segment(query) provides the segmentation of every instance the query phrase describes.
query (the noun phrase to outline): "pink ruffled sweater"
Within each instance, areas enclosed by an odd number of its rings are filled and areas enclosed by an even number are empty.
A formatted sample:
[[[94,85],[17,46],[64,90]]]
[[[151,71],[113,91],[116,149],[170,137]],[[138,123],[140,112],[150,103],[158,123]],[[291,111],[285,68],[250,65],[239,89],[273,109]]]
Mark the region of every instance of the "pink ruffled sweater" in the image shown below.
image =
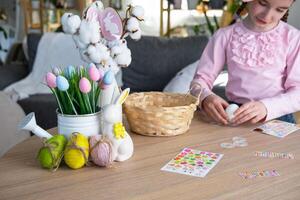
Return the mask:
[[[200,102],[206,97],[212,93],[213,83],[226,63],[228,70],[228,82],[226,86],[226,95],[229,100],[241,104],[251,101],[260,101],[267,107],[267,116],[266,120],[274,119],[283,115],[295,112],[300,110],[300,31],[293,27],[281,21],[276,27],[269,31],[265,32],[254,32],[243,25],[243,21],[227,27],[219,29],[210,40],[205,49],[202,55],[193,80],[191,84],[193,95],[198,96],[200,89],[194,86],[200,84],[204,90],[200,96]]]

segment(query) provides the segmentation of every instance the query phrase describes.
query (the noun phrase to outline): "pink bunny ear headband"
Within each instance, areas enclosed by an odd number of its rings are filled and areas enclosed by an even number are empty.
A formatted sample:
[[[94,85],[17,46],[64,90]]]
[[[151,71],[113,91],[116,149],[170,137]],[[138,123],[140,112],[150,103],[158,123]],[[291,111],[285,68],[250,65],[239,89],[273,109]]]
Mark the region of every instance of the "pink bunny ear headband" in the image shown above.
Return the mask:
[[[244,3],[254,1],[252,0],[242,0]]]

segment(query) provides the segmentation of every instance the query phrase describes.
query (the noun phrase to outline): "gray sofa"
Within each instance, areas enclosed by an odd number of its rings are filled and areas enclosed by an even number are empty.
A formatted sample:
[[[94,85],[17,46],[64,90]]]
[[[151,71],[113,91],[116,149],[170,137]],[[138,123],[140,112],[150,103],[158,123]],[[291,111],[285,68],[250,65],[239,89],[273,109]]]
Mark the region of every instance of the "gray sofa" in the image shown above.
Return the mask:
[[[203,50],[208,41],[207,37],[202,36],[182,38],[171,38],[173,39],[146,36],[137,42],[128,39],[128,46],[131,50],[132,54],[132,64],[127,68],[122,68],[122,75],[123,87],[130,87],[132,92],[147,91],[162,91],[167,84],[182,68],[195,61],[200,57]],[[37,117],[37,123],[44,128],[50,128],[57,125],[55,111],[57,107],[54,96],[50,94],[37,94],[29,97],[18,102],[26,113],[35,112]],[[0,89],[2,90],[8,85],[26,76],[31,71],[37,50],[38,45],[41,35],[37,34],[30,34],[28,37],[28,48],[29,60],[24,60],[23,64],[17,63],[11,63],[0,68]]]

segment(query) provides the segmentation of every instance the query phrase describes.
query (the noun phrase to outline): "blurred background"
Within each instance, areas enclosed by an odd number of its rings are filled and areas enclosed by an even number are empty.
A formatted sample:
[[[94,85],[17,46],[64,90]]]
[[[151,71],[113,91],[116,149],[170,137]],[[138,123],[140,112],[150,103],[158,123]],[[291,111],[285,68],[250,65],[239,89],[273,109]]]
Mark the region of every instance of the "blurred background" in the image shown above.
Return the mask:
[[[217,28],[228,25],[232,19],[232,15],[236,8],[241,2],[240,0],[102,0],[106,8],[108,6],[113,7],[119,11],[120,15],[124,15],[124,10],[126,10],[128,4],[139,5],[145,7],[145,21],[141,26],[143,35],[147,35],[167,37],[185,37],[204,34],[211,35]],[[90,4],[93,0],[0,0],[0,59],[1,63],[5,62],[6,57],[8,52],[15,42],[22,42],[28,33],[35,32],[45,33],[46,32],[60,31],[60,18],[64,12],[71,12],[81,15],[85,7]],[[291,10],[288,22],[299,29],[300,27],[300,2],[297,0]]]

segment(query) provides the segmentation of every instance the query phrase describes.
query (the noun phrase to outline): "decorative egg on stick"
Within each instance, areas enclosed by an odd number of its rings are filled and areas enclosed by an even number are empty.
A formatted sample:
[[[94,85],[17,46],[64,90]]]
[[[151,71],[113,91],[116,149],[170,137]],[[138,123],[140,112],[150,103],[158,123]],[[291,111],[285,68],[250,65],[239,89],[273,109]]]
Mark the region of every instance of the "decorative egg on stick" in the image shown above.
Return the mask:
[[[236,104],[230,104],[225,110],[226,113],[230,122],[231,122],[234,117],[234,112],[240,107]]]

